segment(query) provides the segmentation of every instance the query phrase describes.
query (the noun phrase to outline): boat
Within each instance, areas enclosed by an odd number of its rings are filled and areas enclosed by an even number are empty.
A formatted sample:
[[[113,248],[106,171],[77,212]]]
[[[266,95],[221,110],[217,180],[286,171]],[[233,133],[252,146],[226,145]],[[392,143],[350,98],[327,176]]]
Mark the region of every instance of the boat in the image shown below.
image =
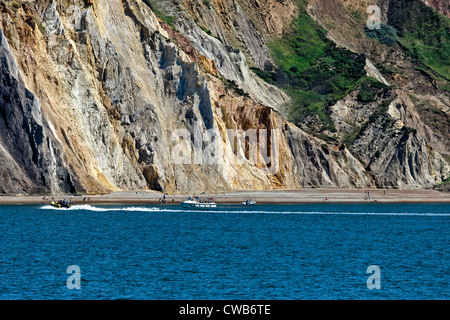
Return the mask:
[[[243,200],[242,205],[254,205],[257,203],[253,200],[249,199],[249,200],[244,201]]]
[[[218,206],[217,205],[212,198],[206,201],[200,199],[200,197],[189,197],[188,200],[184,201],[181,203],[183,208],[215,208]]]
[[[72,204],[70,200],[65,199],[61,201],[56,201],[52,200],[51,205],[52,206],[56,208],[68,208],[72,207]]]

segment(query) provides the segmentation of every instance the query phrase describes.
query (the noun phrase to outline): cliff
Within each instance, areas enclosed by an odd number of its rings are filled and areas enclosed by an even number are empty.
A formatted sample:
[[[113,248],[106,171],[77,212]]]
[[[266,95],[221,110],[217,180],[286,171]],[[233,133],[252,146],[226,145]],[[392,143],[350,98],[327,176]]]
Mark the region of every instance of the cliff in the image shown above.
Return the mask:
[[[233,189],[258,189],[314,187],[376,187],[414,188],[431,187],[444,181],[450,174],[449,159],[448,92],[442,89],[445,73],[435,75],[438,65],[431,63],[422,67],[405,53],[405,47],[389,47],[365,36],[361,21],[354,17],[365,7],[346,7],[353,3],[335,0],[332,9],[320,1],[290,1],[176,0],[152,1],[130,0],[62,0],[58,1],[0,1],[0,80],[0,191],[5,194],[78,192],[101,193],[117,190],[138,190],[151,189],[174,193],[227,191]],[[326,117],[320,117],[321,111],[300,117],[295,114],[298,99],[286,84],[278,42],[287,38],[304,10],[318,24],[300,27],[325,30],[316,46],[325,48],[337,62],[343,56],[355,62],[341,72],[351,85],[341,88],[333,100],[327,98]],[[325,98],[321,85],[302,90]],[[360,101],[360,93],[364,88],[372,90],[371,99]],[[379,67],[383,63],[402,70],[388,72]],[[384,83],[382,88],[366,79],[367,74]],[[355,29],[360,36],[350,38],[348,29]],[[303,72],[297,80],[308,79]],[[304,54],[302,47],[298,47],[296,53]],[[439,116],[436,126],[431,121]],[[313,70],[325,70],[320,66]]]

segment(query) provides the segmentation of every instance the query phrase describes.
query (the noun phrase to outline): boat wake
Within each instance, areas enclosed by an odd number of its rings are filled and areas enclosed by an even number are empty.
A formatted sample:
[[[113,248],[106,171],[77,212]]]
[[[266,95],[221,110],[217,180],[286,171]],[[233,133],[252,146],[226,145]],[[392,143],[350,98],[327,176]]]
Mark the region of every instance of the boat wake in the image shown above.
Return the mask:
[[[359,215],[364,216],[362,215],[375,216],[409,216],[407,217],[414,216],[450,216],[450,213],[422,213],[414,212],[416,213],[400,212],[280,212],[280,214],[292,215],[296,214],[307,215]]]
[[[363,212],[313,211],[265,211],[256,209],[254,210],[241,210],[237,209],[231,210],[228,208],[219,209],[215,208],[211,209],[182,209],[155,207],[135,207],[131,206],[121,207],[100,207],[89,205],[75,205],[70,208],[56,208],[49,205],[45,205],[39,208],[45,210],[74,211],[110,212],[145,212],[182,213],[227,214],[271,214],[294,215],[357,215],[380,216],[450,216],[450,213],[419,213],[415,212],[411,213],[403,212]]]
[[[69,208],[56,208],[50,205],[46,205],[39,208],[41,209],[46,210],[71,211],[77,211],[84,210],[82,211],[105,212],[116,212],[120,211],[133,212],[153,212],[164,211],[160,209],[162,208],[150,207],[98,207],[90,205],[74,205]],[[171,211],[173,210],[168,210]]]

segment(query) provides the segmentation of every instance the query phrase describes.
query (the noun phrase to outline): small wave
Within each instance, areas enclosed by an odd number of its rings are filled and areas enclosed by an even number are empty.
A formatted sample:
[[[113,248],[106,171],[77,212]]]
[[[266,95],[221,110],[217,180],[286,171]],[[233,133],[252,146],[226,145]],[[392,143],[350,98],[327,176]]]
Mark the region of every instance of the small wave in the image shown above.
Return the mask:
[[[280,214],[293,214],[316,215],[370,215],[377,216],[375,215],[386,216],[450,216],[450,213],[414,213],[402,212],[404,213],[396,212],[280,212]]]
[[[41,209],[48,210],[73,211],[78,211],[80,210],[98,212],[150,212],[183,213],[198,213],[221,214],[271,214],[294,215],[364,215],[377,216],[375,215],[384,216],[450,216],[450,213],[419,213],[397,212],[350,212],[306,211],[273,211],[251,210],[223,210],[217,209],[213,210],[209,209],[205,209],[195,210],[191,209],[187,210],[183,209],[178,209],[155,207],[98,207],[86,204],[84,205],[75,205],[68,209],[62,208],[55,208],[50,205],[41,206]]]
[[[230,213],[249,214],[271,214],[294,215],[372,215],[395,216],[450,216],[450,213],[424,213],[392,212],[349,212],[327,211],[267,211],[255,210],[251,211],[247,210],[210,210],[206,209],[202,210],[194,210],[190,209],[190,210],[182,212],[208,213],[222,213],[226,214]]]
[[[375,215],[392,216],[450,216],[450,213],[416,213],[382,212],[336,212],[314,211],[264,211],[256,210],[252,211],[234,210],[191,210],[186,211],[182,210],[167,210],[175,212],[207,213],[211,213],[234,214],[234,213],[241,214],[270,214],[293,215],[370,215],[377,216]]]
[[[82,210],[86,211],[103,212],[125,211],[132,212],[147,212],[168,211],[163,209],[154,207],[121,207],[117,208],[111,207],[97,207],[90,205],[75,205],[69,208],[56,208],[50,205],[46,205],[41,207],[41,209],[48,210],[72,211],[77,211]]]

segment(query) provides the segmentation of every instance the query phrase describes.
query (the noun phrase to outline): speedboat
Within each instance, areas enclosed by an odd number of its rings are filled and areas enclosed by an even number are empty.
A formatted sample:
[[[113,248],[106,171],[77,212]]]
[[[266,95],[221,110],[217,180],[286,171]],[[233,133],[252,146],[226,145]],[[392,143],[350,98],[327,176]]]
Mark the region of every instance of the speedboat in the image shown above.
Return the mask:
[[[249,199],[249,200],[244,201],[243,200],[242,205],[254,205],[257,203],[253,200]]]
[[[189,199],[181,203],[183,208],[216,208],[217,206],[217,204],[212,200],[214,199],[210,199],[207,201],[202,201],[199,197],[193,198],[190,197]]]
[[[60,201],[52,201],[50,205],[56,208],[68,208],[72,207],[72,205],[69,201],[65,199],[66,200]]]

